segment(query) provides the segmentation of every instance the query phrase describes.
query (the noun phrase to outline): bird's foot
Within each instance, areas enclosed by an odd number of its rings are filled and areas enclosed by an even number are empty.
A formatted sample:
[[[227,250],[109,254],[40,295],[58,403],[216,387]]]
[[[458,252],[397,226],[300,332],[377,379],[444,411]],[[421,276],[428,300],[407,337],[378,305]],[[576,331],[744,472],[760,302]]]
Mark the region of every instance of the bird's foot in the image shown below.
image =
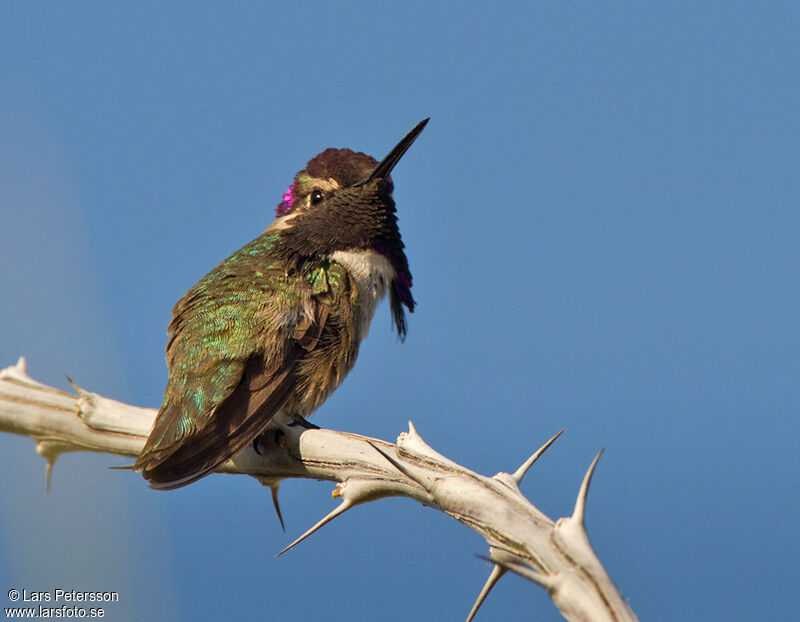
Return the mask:
[[[284,442],[285,433],[279,428],[268,428],[253,440],[253,448],[256,453],[263,456],[269,450],[270,446],[276,447],[285,447],[285,440]]]
[[[304,418],[300,417],[287,425],[290,427],[301,427],[305,429],[320,429],[320,427],[313,424]]]

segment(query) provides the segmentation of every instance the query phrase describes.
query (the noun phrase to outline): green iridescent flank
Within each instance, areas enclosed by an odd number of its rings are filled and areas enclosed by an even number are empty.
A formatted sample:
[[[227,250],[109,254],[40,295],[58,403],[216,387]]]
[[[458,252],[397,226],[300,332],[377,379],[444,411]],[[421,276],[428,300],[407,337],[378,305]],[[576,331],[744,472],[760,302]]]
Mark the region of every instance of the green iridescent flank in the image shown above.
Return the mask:
[[[338,295],[345,291],[350,278],[344,267],[338,263],[332,262],[326,269],[326,276],[329,289],[331,291]],[[355,299],[351,299],[349,303],[355,304]],[[351,296],[355,296],[355,290],[352,290]]]
[[[167,353],[170,375],[162,408],[179,412],[174,427],[167,431],[152,447],[152,452],[174,444],[177,439],[192,433],[200,421],[213,415],[215,409],[241,380],[247,358],[258,352],[269,354],[272,348],[279,355],[287,334],[292,332],[297,312],[311,296],[330,294],[334,300],[345,290],[348,277],[342,266],[326,259],[305,261],[302,266],[303,279],[289,278],[286,261],[274,252],[279,233],[268,232],[257,238],[224,260],[187,292],[174,308]]]
[[[327,269],[329,266],[329,262],[321,263],[315,263],[305,266],[305,276],[312,289],[312,294],[315,295],[325,292],[329,289],[329,285],[327,275]]]
[[[205,404],[205,393],[202,386],[200,386],[195,388],[194,396],[194,400],[197,407],[198,411],[202,411]]]

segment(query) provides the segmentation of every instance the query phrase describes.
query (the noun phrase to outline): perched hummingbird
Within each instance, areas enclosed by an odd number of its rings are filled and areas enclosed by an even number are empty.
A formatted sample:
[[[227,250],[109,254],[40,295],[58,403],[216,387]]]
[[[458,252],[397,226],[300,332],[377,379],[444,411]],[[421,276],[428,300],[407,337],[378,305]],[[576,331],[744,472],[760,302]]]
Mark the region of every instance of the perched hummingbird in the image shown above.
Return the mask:
[[[169,379],[153,429],[135,466],[155,489],[171,489],[186,485],[210,473],[250,443],[275,420],[304,422],[341,383],[355,363],[361,341],[367,334],[376,306],[388,291],[393,322],[401,339],[406,333],[405,307],[413,313],[412,280],[397,222],[390,172],[428,123],[426,118],[409,132],[380,163],[368,155],[345,149],[328,149],[317,155],[297,174],[276,209],[276,219],[265,232],[223,261],[187,292],[174,307],[166,350]]]

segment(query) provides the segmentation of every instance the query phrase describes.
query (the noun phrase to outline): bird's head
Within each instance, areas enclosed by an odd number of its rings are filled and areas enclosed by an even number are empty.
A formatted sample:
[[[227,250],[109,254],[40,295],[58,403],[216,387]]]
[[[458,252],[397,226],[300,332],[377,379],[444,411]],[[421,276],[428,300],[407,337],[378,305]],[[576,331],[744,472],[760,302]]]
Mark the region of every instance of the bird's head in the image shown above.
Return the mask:
[[[366,154],[346,149],[327,149],[310,160],[304,169],[298,172],[276,209],[277,218],[270,228],[279,232],[283,246],[298,257],[326,256],[338,251],[374,250],[388,259],[396,273],[389,290],[394,323],[401,336],[405,334],[405,317],[403,305],[412,313],[415,305],[411,292],[412,279],[397,222],[391,171],[427,124],[426,118],[411,130],[380,163]]]

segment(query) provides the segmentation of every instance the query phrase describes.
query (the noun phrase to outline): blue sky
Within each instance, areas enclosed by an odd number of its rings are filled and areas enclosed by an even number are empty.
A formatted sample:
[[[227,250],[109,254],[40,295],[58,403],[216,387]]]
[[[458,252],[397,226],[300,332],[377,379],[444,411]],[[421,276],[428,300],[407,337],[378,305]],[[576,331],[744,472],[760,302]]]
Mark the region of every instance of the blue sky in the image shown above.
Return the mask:
[[[798,611],[800,372],[800,146],[800,11],[795,3],[553,3],[363,4],[164,3],[6,3],[0,10],[0,266],[0,367],[26,354],[33,377],[66,390],[65,373],[88,389],[137,405],[157,407],[165,384],[165,329],[173,302],[216,263],[264,230],[294,173],[323,148],[347,146],[380,157],[422,117],[433,119],[392,176],[418,304],[404,345],[391,333],[388,307],[379,308],[355,370],[313,419],[319,425],[393,440],[410,419],[435,449],[483,474],[513,469],[557,430],[567,431],[528,477],[523,490],[550,517],[569,514],[584,471],[599,448],[605,447],[588,502],[588,533],[606,568],[641,619],[791,619]],[[333,507],[328,483],[291,481],[280,490],[288,531],[281,533],[267,491],[247,477],[213,476],[177,492],[153,492],[138,475],[106,469],[125,460],[99,455],[68,455],[59,459],[49,495],[44,493],[44,464],[29,439],[1,435],[0,445],[0,602],[7,588],[117,590],[121,598],[106,615],[111,620],[316,619],[463,619],[488,573],[483,540],[450,519],[405,500],[386,500],[352,511],[279,560],[272,555]],[[479,619],[561,619],[541,589],[509,577],[489,597]]]

